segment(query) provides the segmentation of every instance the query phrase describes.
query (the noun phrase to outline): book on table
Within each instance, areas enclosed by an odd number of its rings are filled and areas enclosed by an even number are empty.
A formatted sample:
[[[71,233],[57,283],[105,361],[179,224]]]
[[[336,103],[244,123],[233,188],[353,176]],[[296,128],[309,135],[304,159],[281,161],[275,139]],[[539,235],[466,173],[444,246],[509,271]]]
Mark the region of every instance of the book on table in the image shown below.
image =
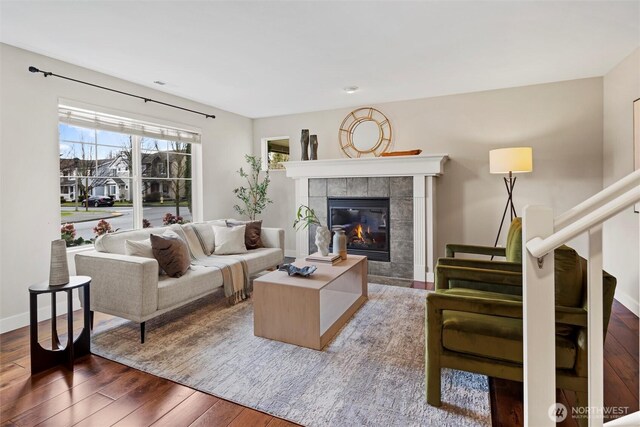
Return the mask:
[[[321,255],[318,251],[306,257],[304,261],[331,264],[335,264],[341,261],[341,258],[339,254],[330,253],[326,256]]]

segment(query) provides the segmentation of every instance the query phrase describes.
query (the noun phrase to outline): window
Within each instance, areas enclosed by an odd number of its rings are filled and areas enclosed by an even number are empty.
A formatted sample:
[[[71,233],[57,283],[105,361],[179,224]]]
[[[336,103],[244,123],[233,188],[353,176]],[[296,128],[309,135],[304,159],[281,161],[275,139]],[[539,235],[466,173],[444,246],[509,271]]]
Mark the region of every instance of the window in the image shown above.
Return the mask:
[[[77,237],[87,240],[95,237],[93,229],[101,218],[108,221],[112,230],[162,226],[166,222],[193,221],[193,181],[192,170],[193,144],[199,142],[199,134],[191,132],[65,106],[59,106],[60,181],[61,223],[74,223]]]
[[[283,136],[281,137],[271,137],[262,139],[262,170],[284,170],[284,165],[281,163],[289,161],[289,136]]]

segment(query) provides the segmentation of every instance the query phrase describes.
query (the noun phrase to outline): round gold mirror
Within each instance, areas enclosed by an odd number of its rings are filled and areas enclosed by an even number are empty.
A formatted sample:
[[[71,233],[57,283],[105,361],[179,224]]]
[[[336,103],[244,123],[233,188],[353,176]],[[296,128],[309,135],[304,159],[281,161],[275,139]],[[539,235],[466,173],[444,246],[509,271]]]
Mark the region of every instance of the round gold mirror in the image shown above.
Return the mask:
[[[377,157],[388,150],[391,142],[392,134],[391,124],[388,119],[383,113],[376,109],[371,107],[365,107],[352,111],[343,121],[340,127],[339,134],[339,140],[342,151],[349,157],[354,157],[358,158],[364,155],[371,154]]]

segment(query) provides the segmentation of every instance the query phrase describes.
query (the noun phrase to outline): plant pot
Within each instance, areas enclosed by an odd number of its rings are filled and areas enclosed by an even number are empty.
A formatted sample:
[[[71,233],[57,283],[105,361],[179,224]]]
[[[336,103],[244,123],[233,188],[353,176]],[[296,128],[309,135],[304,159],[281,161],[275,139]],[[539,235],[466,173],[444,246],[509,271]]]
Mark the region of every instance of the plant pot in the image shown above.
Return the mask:
[[[331,239],[331,233],[326,226],[318,226],[316,230],[315,243],[318,249],[322,256],[327,256],[329,253],[329,246]]]

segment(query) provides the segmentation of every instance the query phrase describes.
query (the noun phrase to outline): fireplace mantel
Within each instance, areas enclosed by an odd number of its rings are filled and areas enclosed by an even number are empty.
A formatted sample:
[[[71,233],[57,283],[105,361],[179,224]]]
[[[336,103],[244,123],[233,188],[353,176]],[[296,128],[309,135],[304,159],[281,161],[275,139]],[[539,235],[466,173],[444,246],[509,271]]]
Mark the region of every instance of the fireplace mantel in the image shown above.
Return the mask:
[[[436,193],[435,178],[444,173],[444,164],[449,158],[447,154],[349,159],[335,159],[304,161],[292,161],[283,163],[286,169],[286,176],[295,180],[295,193],[296,207],[309,204],[309,178],[316,178],[394,177],[409,176],[413,177],[413,219],[414,231],[413,238],[414,280],[434,281],[435,246],[435,213]],[[307,229],[296,232],[296,252],[298,257],[307,256],[309,249]]]
[[[381,157],[361,158],[356,159],[350,158],[304,161],[291,161],[283,163],[286,169],[286,176],[293,179],[304,178],[358,177],[367,177],[378,176],[382,177],[395,176],[440,176],[443,172],[444,164],[448,159],[448,154],[435,154],[437,155]]]

